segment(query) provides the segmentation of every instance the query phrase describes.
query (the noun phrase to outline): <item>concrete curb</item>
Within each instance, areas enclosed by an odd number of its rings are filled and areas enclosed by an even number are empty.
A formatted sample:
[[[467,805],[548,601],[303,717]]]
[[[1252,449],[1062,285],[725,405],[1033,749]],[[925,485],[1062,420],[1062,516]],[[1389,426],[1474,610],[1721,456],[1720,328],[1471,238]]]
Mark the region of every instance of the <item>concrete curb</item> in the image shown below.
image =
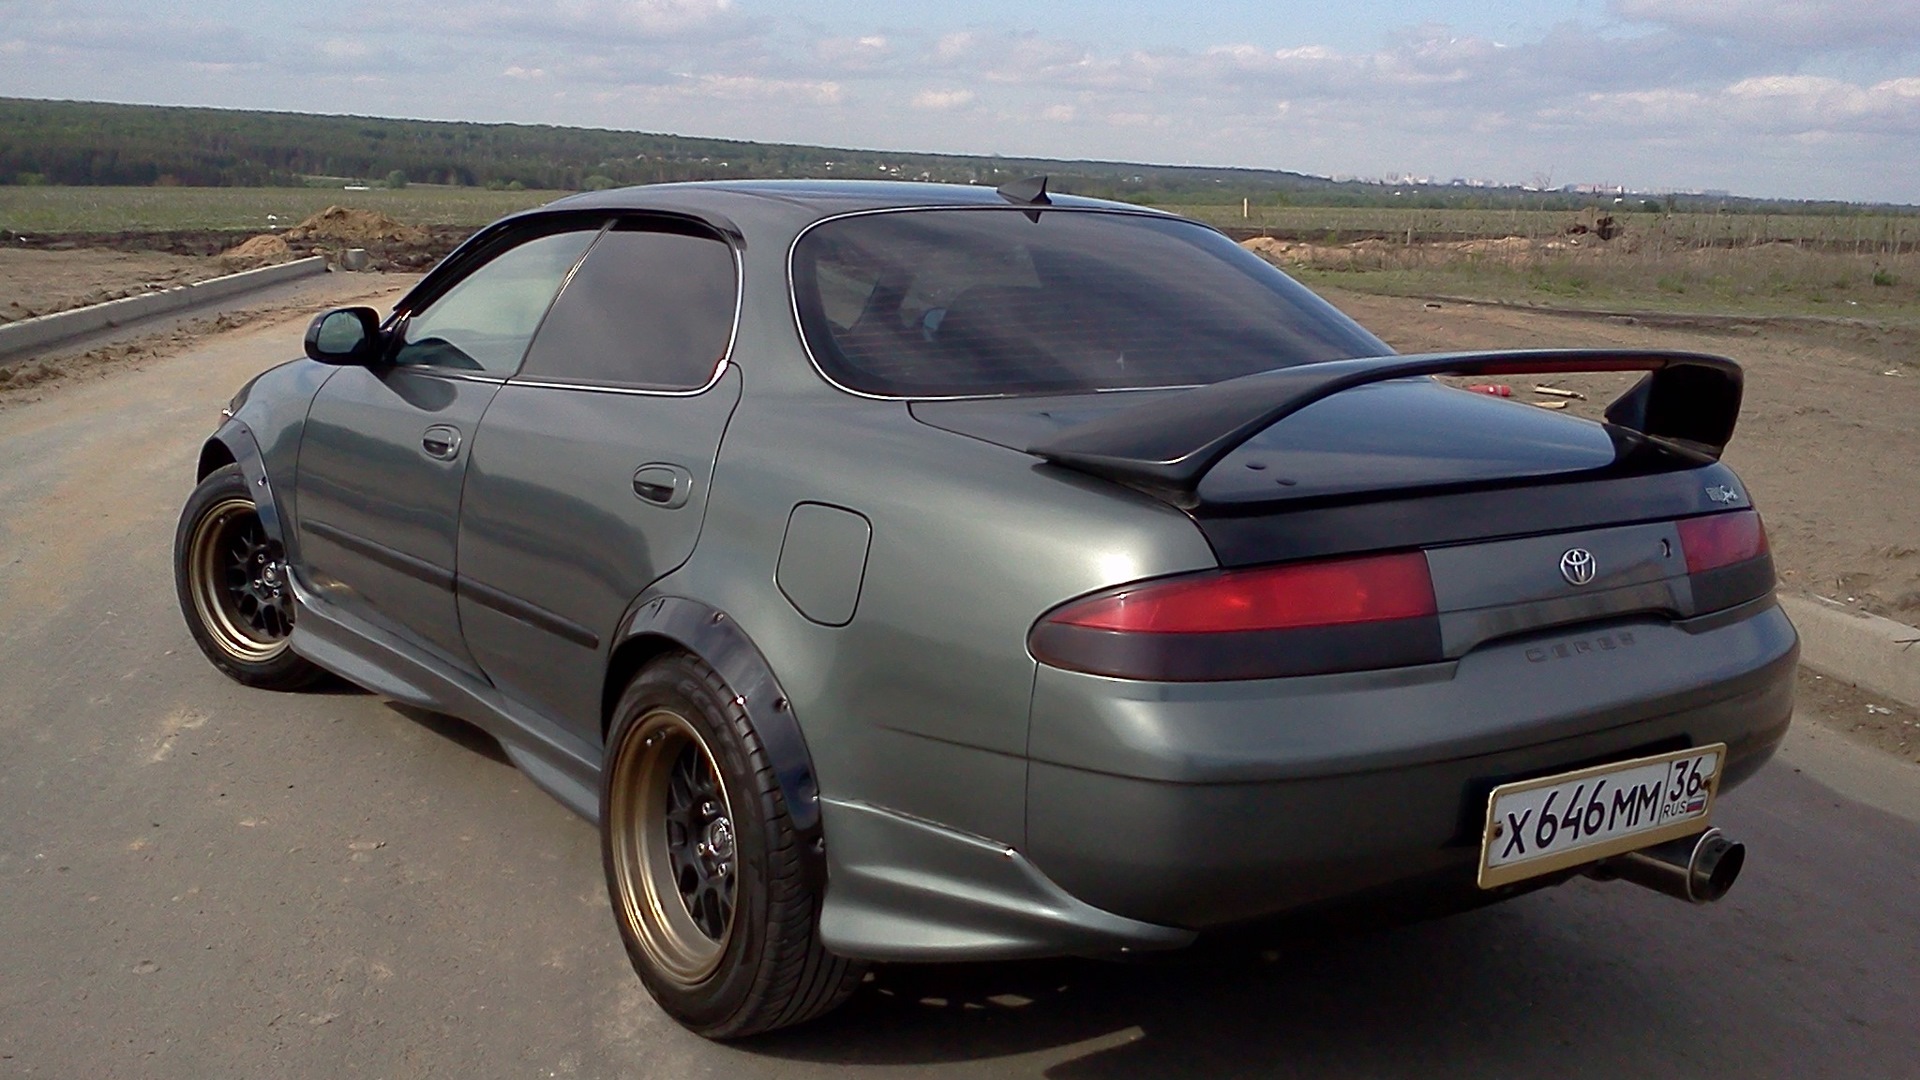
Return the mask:
[[[1802,661],[1806,666],[1916,708],[1920,708],[1920,629],[1875,615],[1859,612],[1820,597],[1781,595],[1779,601],[1798,631],[1802,642]]]
[[[325,272],[327,260],[319,255],[286,263],[233,274],[160,291],[23,320],[0,327],[0,359],[12,358],[56,343],[151,316],[175,312],[198,305]]]

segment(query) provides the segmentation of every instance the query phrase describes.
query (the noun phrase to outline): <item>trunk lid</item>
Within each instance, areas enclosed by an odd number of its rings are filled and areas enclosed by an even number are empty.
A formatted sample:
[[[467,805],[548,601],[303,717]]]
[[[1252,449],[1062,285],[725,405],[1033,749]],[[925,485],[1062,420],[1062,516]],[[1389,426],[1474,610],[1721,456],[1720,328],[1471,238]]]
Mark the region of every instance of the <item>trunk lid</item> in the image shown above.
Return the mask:
[[[1571,417],[1417,378],[1370,384],[1319,400],[1258,433],[1226,454],[1200,479],[1184,509],[1203,532],[1224,569],[1410,549],[1426,552],[1436,593],[1444,658],[1456,658],[1489,641],[1552,628],[1649,614],[1683,620],[1763,595],[1773,587],[1771,560],[1762,557],[1726,583],[1690,574],[1674,521],[1751,506],[1732,470],[1702,453],[1616,425]],[[1180,391],[1143,391],[1047,398],[915,402],[910,410],[921,423],[1017,450],[1149,403],[1152,396]],[[1592,577],[1575,583],[1562,568],[1561,559],[1585,551]],[[1608,637],[1566,648],[1615,648]]]
[[[1538,535],[1675,518],[1749,506],[1737,477],[1711,457],[1621,427],[1566,416],[1416,378],[1369,384],[1315,402],[1247,439],[1206,472],[1183,507],[1207,536],[1224,566]],[[1022,451],[1062,432],[1110,419],[1180,390],[1044,397],[913,402],[912,416],[933,427]]]

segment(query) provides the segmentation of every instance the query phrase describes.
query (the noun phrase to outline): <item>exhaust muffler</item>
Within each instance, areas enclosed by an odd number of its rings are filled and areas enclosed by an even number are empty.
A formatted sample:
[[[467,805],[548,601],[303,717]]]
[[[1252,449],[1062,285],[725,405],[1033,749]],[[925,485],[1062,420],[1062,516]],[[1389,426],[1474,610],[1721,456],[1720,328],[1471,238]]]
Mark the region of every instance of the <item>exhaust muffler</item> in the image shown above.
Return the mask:
[[[1736,880],[1744,864],[1745,845],[1731,840],[1718,828],[1710,828],[1703,833],[1606,859],[1594,865],[1587,873],[1597,880],[1624,880],[1693,903],[1712,903],[1724,897]]]

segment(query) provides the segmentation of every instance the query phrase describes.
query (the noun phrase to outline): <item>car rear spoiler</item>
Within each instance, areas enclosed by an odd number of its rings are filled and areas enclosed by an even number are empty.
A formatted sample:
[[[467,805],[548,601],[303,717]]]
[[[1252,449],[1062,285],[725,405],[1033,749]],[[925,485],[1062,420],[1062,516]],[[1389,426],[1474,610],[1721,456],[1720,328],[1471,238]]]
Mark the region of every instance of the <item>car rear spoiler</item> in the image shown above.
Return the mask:
[[[1120,482],[1184,507],[1193,507],[1199,481],[1224,457],[1262,431],[1322,399],[1366,384],[1417,376],[1559,375],[1616,371],[1645,371],[1647,376],[1608,406],[1604,415],[1611,424],[1680,445],[1717,460],[1734,431],[1742,397],[1743,377],[1739,364],[1721,357],[1681,352],[1618,350],[1514,350],[1404,355],[1331,361],[1270,370],[1168,395],[1071,427],[1027,447],[1027,452],[1054,464]]]

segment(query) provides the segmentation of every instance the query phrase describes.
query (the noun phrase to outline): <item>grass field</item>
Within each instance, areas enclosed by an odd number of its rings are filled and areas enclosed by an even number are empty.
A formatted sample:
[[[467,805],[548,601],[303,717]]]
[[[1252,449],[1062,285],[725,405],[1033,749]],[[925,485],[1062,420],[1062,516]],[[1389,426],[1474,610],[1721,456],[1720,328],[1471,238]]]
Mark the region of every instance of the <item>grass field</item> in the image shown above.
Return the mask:
[[[1783,315],[1831,317],[1920,325],[1920,256],[1837,252],[1774,243],[1754,247],[1681,249],[1594,243],[1578,246],[1520,241],[1390,244],[1374,241],[1342,245],[1297,244],[1268,256],[1301,281],[1384,295],[1463,298],[1566,309],[1770,316]]]
[[[1410,242],[1515,236],[1538,239],[1563,235],[1582,215],[1566,211],[1395,208],[1390,207],[1252,207],[1244,217],[1239,206],[1166,206],[1165,208],[1223,228],[1265,230],[1281,237],[1349,239],[1370,235]],[[1776,242],[1807,244],[1862,253],[1910,250],[1920,245],[1920,215],[1878,214],[1839,215],[1684,212],[1669,214],[1601,205],[1627,232],[1655,238],[1672,247],[1747,246]]]
[[[103,233],[202,230],[267,230],[291,225],[332,205],[375,210],[412,225],[482,225],[511,212],[534,207],[569,193],[554,191],[506,191],[414,185],[403,189],[350,191],[339,188],[216,188],[0,186],[0,230],[28,233]]]

